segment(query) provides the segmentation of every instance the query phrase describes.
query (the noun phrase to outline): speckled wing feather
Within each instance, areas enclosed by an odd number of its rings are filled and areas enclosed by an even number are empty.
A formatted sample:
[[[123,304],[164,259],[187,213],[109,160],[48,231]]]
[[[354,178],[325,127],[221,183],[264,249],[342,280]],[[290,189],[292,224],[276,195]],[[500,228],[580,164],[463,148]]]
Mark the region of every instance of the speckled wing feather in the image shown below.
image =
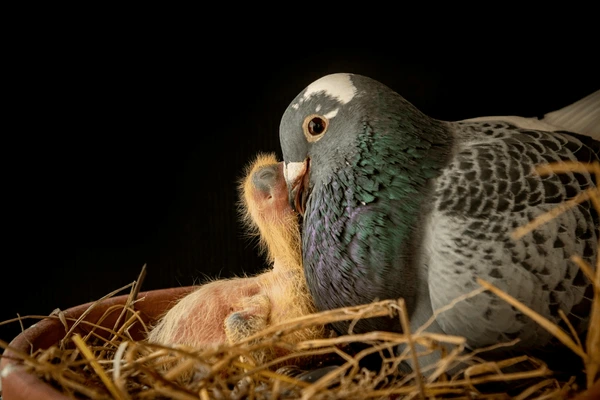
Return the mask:
[[[480,277],[496,285],[552,321],[559,321],[558,308],[562,309],[578,329],[583,329],[589,312],[590,283],[569,257],[576,253],[595,266],[599,233],[598,216],[590,202],[586,201],[557,217],[521,239],[515,241],[509,236],[513,230],[596,184],[594,177],[587,173],[571,173],[543,176],[537,175],[532,169],[538,164],[569,160],[585,162],[599,161],[600,143],[589,138],[566,132],[548,132],[520,129],[507,122],[459,122],[454,125],[455,153],[451,162],[434,184],[434,206],[426,225],[423,253],[428,272],[431,301],[434,309],[445,305],[458,296],[479,287],[475,278]],[[466,334],[470,346],[479,347],[520,337],[520,346],[534,347],[548,343],[550,335],[532,320],[488,291],[458,304],[438,317],[438,323],[447,334]]]

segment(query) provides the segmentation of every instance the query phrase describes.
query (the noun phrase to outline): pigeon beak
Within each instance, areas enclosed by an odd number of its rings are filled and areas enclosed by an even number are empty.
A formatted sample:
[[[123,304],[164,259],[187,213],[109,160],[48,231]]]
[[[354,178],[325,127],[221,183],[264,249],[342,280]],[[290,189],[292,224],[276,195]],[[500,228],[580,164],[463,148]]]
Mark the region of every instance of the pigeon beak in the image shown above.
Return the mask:
[[[292,208],[302,215],[304,215],[306,202],[308,197],[309,160],[308,158],[301,162],[291,162],[284,165],[284,175],[289,193],[289,201]]]

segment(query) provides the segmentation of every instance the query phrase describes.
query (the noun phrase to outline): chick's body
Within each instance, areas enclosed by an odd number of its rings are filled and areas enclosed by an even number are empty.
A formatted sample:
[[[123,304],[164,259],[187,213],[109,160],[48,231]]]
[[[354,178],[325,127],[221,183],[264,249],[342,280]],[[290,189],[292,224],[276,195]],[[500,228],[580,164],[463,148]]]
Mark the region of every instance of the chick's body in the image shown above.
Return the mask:
[[[277,162],[274,155],[260,154],[248,167],[239,188],[241,197],[240,204],[241,217],[249,233],[258,237],[260,246],[270,265],[263,273],[254,276],[215,280],[202,285],[181,299],[155,324],[148,336],[149,341],[169,345],[182,345],[197,348],[240,342],[270,326],[314,312],[314,307],[306,286],[302,268],[300,250],[300,235],[297,215],[289,205],[281,161]],[[282,337],[289,343],[324,336],[324,328],[317,326],[296,330]],[[286,353],[286,349],[262,347],[251,353],[257,362],[267,362]],[[302,362],[291,357],[288,362]]]

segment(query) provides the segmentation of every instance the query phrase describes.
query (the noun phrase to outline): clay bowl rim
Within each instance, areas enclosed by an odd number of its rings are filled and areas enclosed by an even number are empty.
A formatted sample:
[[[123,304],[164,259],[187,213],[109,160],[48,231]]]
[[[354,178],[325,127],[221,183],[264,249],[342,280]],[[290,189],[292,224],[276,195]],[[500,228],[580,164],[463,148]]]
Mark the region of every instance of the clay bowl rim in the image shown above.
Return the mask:
[[[65,328],[59,320],[52,318],[45,318],[30,326],[12,339],[0,358],[1,394],[3,400],[16,400],[38,398],[53,400],[67,400],[71,398],[60,392],[34,374],[25,371],[13,349],[29,354],[32,349],[47,348],[56,343],[65,336]],[[140,292],[135,308],[140,311],[140,316],[145,323],[154,321],[159,317],[180,298],[191,292],[197,286],[181,286],[183,287],[156,289]],[[77,318],[93,304],[97,303],[84,320],[95,321],[104,314],[105,310],[112,306],[126,304],[130,294],[116,296],[96,302],[90,302],[74,306],[64,310],[65,316],[69,318]],[[110,323],[116,320],[116,313],[112,313],[112,318],[107,318],[103,323]],[[141,326],[138,335],[141,339]]]

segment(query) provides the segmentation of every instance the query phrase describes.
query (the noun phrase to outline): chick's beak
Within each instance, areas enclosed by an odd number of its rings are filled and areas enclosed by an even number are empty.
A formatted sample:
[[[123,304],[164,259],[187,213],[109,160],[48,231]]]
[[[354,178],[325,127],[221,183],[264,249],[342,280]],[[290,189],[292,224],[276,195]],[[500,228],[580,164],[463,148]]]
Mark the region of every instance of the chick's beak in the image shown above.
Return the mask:
[[[296,211],[302,215],[304,215],[306,203],[308,196],[309,160],[308,158],[301,162],[290,162],[284,165],[284,176],[288,189],[290,206]]]

